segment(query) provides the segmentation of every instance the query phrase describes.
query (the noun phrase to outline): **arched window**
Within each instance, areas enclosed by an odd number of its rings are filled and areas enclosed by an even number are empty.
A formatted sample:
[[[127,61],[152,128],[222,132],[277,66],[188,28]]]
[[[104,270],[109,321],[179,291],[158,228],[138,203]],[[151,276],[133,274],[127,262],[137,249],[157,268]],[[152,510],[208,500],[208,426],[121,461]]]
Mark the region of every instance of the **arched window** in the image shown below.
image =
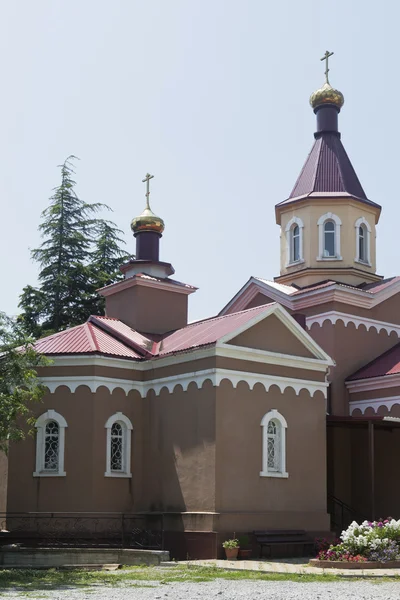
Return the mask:
[[[294,225],[292,232],[291,257],[291,262],[296,262],[300,260],[300,230],[298,225]]]
[[[363,216],[357,220],[355,224],[356,236],[356,256],[355,261],[370,265],[370,238],[371,228],[367,220]]]
[[[319,230],[319,254],[316,260],[342,260],[340,253],[340,232],[342,223],[339,217],[331,213],[326,213],[318,219],[317,223]]]
[[[67,426],[66,420],[59,414],[55,411],[51,409],[39,417],[36,422],[35,426],[37,430],[36,441],[36,470],[33,476],[65,476],[64,465],[65,435],[65,430]]]
[[[105,425],[107,432],[106,457],[106,466],[105,477],[131,477],[131,433],[133,428],[130,420],[119,411],[109,418]]]
[[[44,461],[44,471],[58,471],[59,465],[59,439],[60,435],[59,426],[56,421],[50,421],[46,423],[45,432],[45,438]]]
[[[336,256],[335,243],[335,223],[332,221],[326,221],[324,225],[324,242],[323,257],[332,257]]]
[[[303,262],[303,231],[304,227],[303,223],[301,219],[297,217],[293,217],[287,224],[285,230],[286,234],[287,256],[287,265],[290,265],[294,263]]]
[[[262,470],[260,473],[261,476],[270,477],[278,477],[287,478],[288,474],[286,471],[286,432],[287,424],[285,419],[277,410],[273,409],[264,416],[261,422],[262,430]]]

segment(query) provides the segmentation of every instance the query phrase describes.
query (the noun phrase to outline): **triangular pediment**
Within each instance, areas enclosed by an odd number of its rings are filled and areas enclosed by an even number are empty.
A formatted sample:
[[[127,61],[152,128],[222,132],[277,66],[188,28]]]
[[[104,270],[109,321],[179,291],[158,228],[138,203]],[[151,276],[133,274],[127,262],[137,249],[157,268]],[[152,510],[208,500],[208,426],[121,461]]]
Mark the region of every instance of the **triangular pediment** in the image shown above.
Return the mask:
[[[332,360],[325,352],[283,307],[276,303],[267,307],[252,320],[219,340],[218,345],[253,350],[285,356],[292,356],[323,361],[330,365],[334,364]]]
[[[315,354],[305,346],[303,342],[290,331],[287,326],[274,315],[272,315],[231,339],[228,343],[232,345],[244,347],[281,354],[299,356],[307,358],[315,358]]]

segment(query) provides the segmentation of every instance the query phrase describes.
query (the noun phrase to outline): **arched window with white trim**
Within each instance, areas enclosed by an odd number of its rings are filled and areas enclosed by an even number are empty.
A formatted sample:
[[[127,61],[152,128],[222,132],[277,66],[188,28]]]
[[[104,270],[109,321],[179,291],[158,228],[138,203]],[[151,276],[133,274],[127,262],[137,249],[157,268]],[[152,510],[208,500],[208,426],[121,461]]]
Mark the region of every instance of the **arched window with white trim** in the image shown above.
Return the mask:
[[[120,412],[117,412],[108,419],[105,426],[107,432],[106,455],[106,466],[105,477],[131,477],[131,438],[133,426],[129,418],[124,415]]]
[[[287,478],[288,474],[286,471],[286,434],[287,424],[285,419],[275,408],[266,414],[261,421],[262,433],[262,470],[259,476],[270,477],[278,477]]]
[[[342,222],[338,216],[331,213],[326,213],[320,217],[317,223],[319,231],[319,255],[316,260],[342,260],[340,245],[340,238]]]
[[[364,217],[360,217],[355,223],[356,239],[356,257],[354,261],[369,265],[370,267],[370,240],[371,228],[368,222]]]
[[[37,477],[40,476],[65,476],[64,465],[65,439],[65,431],[67,423],[63,416],[51,409],[38,418],[35,425],[37,431],[36,438],[36,469],[33,475]]]
[[[304,261],[303,252],[303,235],[304,225],[302,221],[299,217],[293,217],[288,223],[285,228],[287,249],[287,265],[298,263]]]

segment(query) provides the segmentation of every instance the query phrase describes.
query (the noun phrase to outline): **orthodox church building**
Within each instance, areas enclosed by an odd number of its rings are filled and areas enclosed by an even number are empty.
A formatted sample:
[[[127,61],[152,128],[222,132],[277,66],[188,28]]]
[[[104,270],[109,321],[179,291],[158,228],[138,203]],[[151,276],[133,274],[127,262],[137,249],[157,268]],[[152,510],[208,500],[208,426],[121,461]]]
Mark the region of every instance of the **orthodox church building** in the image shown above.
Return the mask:
[[[36,435],[10,447],[8,466],[8,485],[2,491],[8,513],[140,513],[149,530],[156,515],[163,515],[164,547],[177,557],[217,557],[224,539],[257,530],[302,528],[311,534],[327,532],[343,525],[343,518],[400,516],[400,481],[393,471],[390,459],[400,453],[400,277],[385,279],[376,273],[376,230],[382,207],[367,197],[341,141],[338,120],[344,101],[342,93],[330,86],[327,69],[325,83],[309,100],[316,116],[315,142],[289,197],[275,205],[276,221],[281,230],[281,273],[272,281],[251,277],[217,316],[188,324],[188,300],[197,288],[175,279],[172,265],[160,259],[159,248],[165,223],[151,211],[149,200],[150,175],[146,175],[146,208],[131,224],[136,241],[136,258],[121,267],[125,279],[98,291],[106,301],[106,317],[93,316],[81,325],[39,340],[35,348],[52,359],[52,364],[39,370],[48,391],[42,403],[35,405]]]

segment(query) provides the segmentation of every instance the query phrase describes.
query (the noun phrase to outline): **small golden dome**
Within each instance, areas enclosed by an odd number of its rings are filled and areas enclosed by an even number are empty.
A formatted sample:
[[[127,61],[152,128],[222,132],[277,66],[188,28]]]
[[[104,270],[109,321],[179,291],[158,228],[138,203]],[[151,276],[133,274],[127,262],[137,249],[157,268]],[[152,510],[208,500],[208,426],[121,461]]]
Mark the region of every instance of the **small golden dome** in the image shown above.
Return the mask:
[[[165,226],[164,222],[160,217],[156,216],[150,208],[146,207],[141,214],[141,215],[133,219],[131,223],[131,228],[134,234],[141,231],[152,231],[156,232],[160,234],[164,231]]]
[[[335,89],[326,81],[325,84],[319,89],[314,92],[310,97],[310,104],[313,109],[325,104],[333,104],[340,110],[344,103],[344,98],[343,94],[339,91]]]

